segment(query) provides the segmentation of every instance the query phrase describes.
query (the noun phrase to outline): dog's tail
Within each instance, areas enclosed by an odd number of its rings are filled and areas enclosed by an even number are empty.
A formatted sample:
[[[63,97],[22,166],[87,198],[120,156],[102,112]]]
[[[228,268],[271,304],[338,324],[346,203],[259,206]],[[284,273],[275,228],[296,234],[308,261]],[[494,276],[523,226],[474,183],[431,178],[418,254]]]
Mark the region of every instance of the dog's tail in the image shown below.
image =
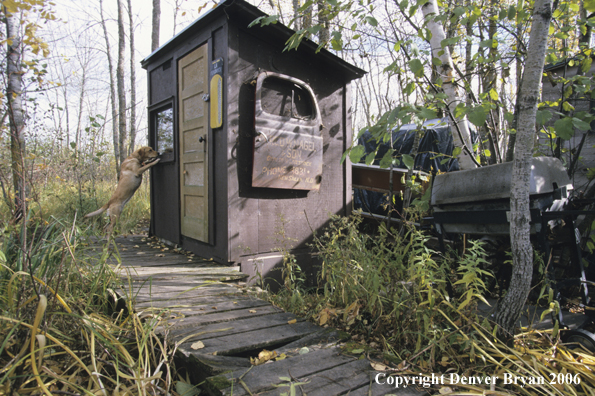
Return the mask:
[[[89,213],[84,216],[85,218],[89,218],[100,214],[107,210],[109,206],[106,204],[97,210],[93,212]]]

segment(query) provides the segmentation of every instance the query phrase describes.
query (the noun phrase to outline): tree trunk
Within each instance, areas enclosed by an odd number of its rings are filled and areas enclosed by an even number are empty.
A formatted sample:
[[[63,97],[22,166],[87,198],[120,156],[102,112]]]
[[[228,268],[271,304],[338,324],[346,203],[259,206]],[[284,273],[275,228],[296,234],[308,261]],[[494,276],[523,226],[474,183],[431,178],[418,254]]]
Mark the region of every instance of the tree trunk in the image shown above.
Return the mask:
[[[128,153],[129,156],[134,150],[136,135],[136,108],[135,65],[134,27],[132,9],[131,0],[128,0],[129,27],[130,53],[130,92],[131,97],[130,116],[130,135]]]
[[[22,77],[23,73],[21,68],[23,53],[22,39],[19,32],[20,22],[20,18],[15,14],[10,14],[5,10],[6,36],[8,40],[6,59],[7,65],[7,91],[6,91],[11,142],[11,166],[12,170],[13,186],[15,194],[15,207],[13,213],[13,221],[18,221],[26,212],[25,204],[28,193],[27,185],[25,179],[24,159],[25,155],[25,124],[24,113],[22,105]]]
[[[442,25],[433,19],[440,14],[436,0],[431,0],[426,3],[421,8],[424,18],[427,22],[427,26],[431,33],[430,44],[432,48],[432,56],[440,59],[441,65],[436,68],[439,76],[443,83],[442,88],[448,99],[447,105],[452,116],[451,119],[453,137],[455,145],[462,148],[462,154],[458,157],[460,169],[470,169],[475,168],[475,163],[472,157],[473,145],[472,147],[471,136],[466,119],[454,119],[454,110],[457,104],[461,103],[453,78],[454,69],[450,52],[447,46],[443,49],[441,43],[446,37]]]
[[[297,31],[301,29],[302,25],[300,18],[299,11],[300,3],[299,5],[299,0],[292,0],[293,17],[294,23],[293,29]]]
[[[499,120],[498,111],[491,110],[488,114],[485,126],[486,126],[485,137],[488,141],[491,156],[486,159],[488,164],[496,164],[497,138],[499,129]],[[492,63],[487,65],[487,72],[485,73],[484,86],[484,92],[488,92],[493,88],[496,92],[498,91],[497,80],[497,73],[496,69],[498,65]],[[497,0],[490,0],[490,8],[491,12],[488,30],[488,35],[490,40],[497,40],[497,28],[496,21],[498,17],[497,13],[499,1]],[[491,60],[496,59],[498,48],[493,45],[489,49],[489,56]],[[494,102],[491,98],[490,102]]]
[[[549,25],[552,13],[552,0],[536,0],[534,8],[529,44],[519,102],[518,127],[515,147],[511,182],[510,215],[510,236],[513,261],[513,269],[511,283],[507,293],[499,305],[495,320],[500,328],[500,335],[506,338],[513,334],[530,290],[533,266],[533,251],[530,239],[530,218],[529,195],[531,163],[535,134],[536,115],[548,37]]]
[[[516,141],[516,131],[518,128],[518,117],[520,110],[520,92],[522,89],[523,63],[518,49],[521,49],[522,39],[522,32],[523,26],[517,19],[516,35],[517,39],[516,45],[517,45],[516,64],[517,92],[514,111],[514,116],[512,122],[512,124],[509,129],[515,130],[515,134],[509,134],[505,163],[513,160]]]
[[[160,0],[153,0],[152,17],[152,33],[151,50],[152,52],[159,48],[160,23],[160,17],[161,13],[160,6]]]
[[[467,40],[465,48],[465,74],[470,80],[472,75],[474,67],[472,64],[473,50],[473,45],[472,40]],[[469,17],[465,26],[467,36],[472,38],[473,32],[473,26],[472,22]],[[465,101],[468,107],[472,105],[472,100],[471,95],[466,95]],[[471,4],[471,0],[467,0],[465,6],[470,8]]]
[[[109,38],[103,13],[103,0],[100,0],[100,17],[106,44],[106,51],[108,66],[110,89],[110,96],[112,120],[112,137],[116,167],[116,176],[118,176],[120,171],[119,150],[118,116],[116,104],[116,93],[114,77]]]
[[[583,50],[588,49],[590,42],[591,38],[592,28],[589,24],[586,23],[588,17],[593,15],[588,15],[587,11],[584,6],[584,0],[580,0],[579,17],[580,22],[578,35],[579,39],[579,50]]]
[[[86,72],[86,65],[81,64],[82,68],[81,73],[81,85],[79,95],[78,111],[77,122],[77,127],[75,135],[75,143],[74,147],[75,163],[78,164],[79,156],[80,155],[79,151],[82,129],[82,120],[84,104],[86,84],[87,73]]]
[[[322,0],[317,0],[318,12],[318,22],[322,27],[319,33],[319,42],[321,45],[323,42],[326,49],[328,46],[328,42],[330,39],[329,23],[329,19],[325,9],[326,1]]]
[[[124,12],[122,0],[117,0],[118,16],[118,57],[116,74],[117,84],[118,106],[119,151],[119,161],[120,165],[126,158],[126,153],[125,140],[127,135],[126,126],[126,98],[124,76],[125,44],[125,37],[123,17]]]

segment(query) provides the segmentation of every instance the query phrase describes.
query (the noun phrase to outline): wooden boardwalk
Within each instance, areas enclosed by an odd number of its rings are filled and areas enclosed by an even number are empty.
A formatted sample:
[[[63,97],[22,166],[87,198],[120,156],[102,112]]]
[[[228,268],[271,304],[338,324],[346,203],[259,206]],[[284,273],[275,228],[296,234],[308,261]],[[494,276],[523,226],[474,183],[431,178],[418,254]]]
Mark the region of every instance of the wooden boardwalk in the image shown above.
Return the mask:
[[[166,319],[158,330],[173,343],[177,343],[177,369],[182,368],[194,384],[201,384],[202,393],[213,396],[230,395],[277,395],[290,392],[291,386],[298,395],[409,395],[422,395],[428,393],[414,387],[396,389],[389,385],[379,385],[374,382],[375,374],[368,360],[341,353],[341,333],[332,329],[325,329],[286,312],[257,297],[244,283],[246,276],[240,272],[238,267],[220,265],[209,260],[178,252],[144,236],[117,237],[120,260],[110,256],[110,261],[122,275],[130,278],[117,293],[132,299],[135,311],[157,313]],[[273,351],[284,359],[270,361],[260,365],[251,365],[250,358],[256,358],[262,350]]]

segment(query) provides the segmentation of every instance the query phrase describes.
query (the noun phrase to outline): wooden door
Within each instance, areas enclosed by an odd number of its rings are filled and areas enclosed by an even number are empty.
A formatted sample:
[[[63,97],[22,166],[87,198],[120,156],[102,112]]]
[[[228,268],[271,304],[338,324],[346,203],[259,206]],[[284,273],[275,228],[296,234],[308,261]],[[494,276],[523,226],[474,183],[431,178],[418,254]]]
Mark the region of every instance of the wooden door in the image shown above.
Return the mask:
[[[179,155],[180,159],[181,231],[182,235],[204,242],[209,242],[208,201],[208,147],[207,143],[208,121],[208,98],[204,95],[208,95],[208,45],[205,44],[184,57],[178,62],[179,94]]]

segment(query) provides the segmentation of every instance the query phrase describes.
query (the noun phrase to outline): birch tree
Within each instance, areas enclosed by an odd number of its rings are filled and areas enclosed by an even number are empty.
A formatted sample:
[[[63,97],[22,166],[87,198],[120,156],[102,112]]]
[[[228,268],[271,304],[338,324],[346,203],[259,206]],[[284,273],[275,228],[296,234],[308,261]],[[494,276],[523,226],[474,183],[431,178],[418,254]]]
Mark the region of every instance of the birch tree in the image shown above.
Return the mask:
[[[130,111],[130,129],[128,155],[130,155],[134,150],[136,135],[136,102],[137,98],[136,93],[136,76],[135,71],[136,67],[135,56],[134,29],[135,27],[133,17],[131,0],[128,0],[129,30],[130,65],[130,100],[131,104]]]
[[[119,175],[120,169],[119,120],[116,102],[116,85],[114,79],[113,64],[110,42],[105,19],[103,12],[103,0],[99,0],[100,10],[100,19],[105,40],[106,50],[106,56],[108,67],[110,95],[110,100],[112,120],[112,139],[116,169],[116,175]]]
[[[537,107],[540,97],[540,90],[547,45],[549,27],[552,14],[552,0],[536,0],[534,7],[529,44],[519,100],[518,127],[515,146],[511,181],[510,204],[510,237],[513,262],[513,271],[510,285],[506,295],[499,305],[495,320],[505,335],[514,334],[515,327],[522,312],[530,290],[533,268],[533,250],[530,239],[530,219],[529,191],[530,185],[531,163],[535,137]]]
[[[152,23],[151,46],[151,50],[152,52],[159,48],[160,22],[161,14],[160,0],[153,0],[152,5]]]
[[[442,89],[447,97],[447,111],[450,117],[451,124],[454,128],[451,128],[455,145],[462,149],[461,156],[458,158],[460,169],[473,169],[476,165],[473,156],[473,146],[470,132],[467,121],[465,117],[455,117],[454,110],[458,104],[462,103],[457,88],[456,82],[454,78],[454,69],[449,47],[443,44],[446,39],[446,35],[443,26],[434,19],[439,15],[437,0],[431,0],[421,6],[421,10],[427,22],[427,27],[431,33],[430,42],[433,57],[439,59],[437,63],[436,70],[441,81]]]
[[[120,165],[126,158],[126,148],[125,143],[127,134],[126,115],[127,108],[126,103],[125,80],[125,74],[124,67],[126,43],[125,39],[124,20],[123,21],[124,13],[123,0],[117,0],[117,12],[118,34],[118,54],[116,74],[118,106],[118,127],[119,139],[118,143],[119,149],[119,161]]]
[[[14,220],[19,220],[23,215],[25,211],[24,205],[27,195],[25,177],[24,159],[25,149],[25,121],[22,100],[22,81],[23,71],[21,66],[23,59],[23,46],[21,34],[19,30],[21,23],[20,14],[16,10],[11,12],[4,8],[6,29],[7,45],[7,85],[6,90],[7,108],[10,130],[11,163],[13,184],[15,195],[15,207],[13,211],[13,216]]]

